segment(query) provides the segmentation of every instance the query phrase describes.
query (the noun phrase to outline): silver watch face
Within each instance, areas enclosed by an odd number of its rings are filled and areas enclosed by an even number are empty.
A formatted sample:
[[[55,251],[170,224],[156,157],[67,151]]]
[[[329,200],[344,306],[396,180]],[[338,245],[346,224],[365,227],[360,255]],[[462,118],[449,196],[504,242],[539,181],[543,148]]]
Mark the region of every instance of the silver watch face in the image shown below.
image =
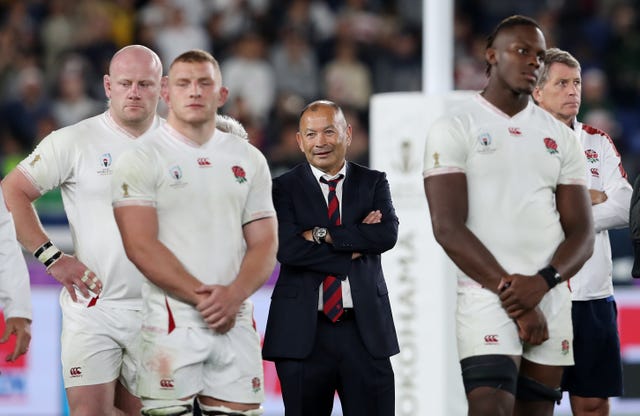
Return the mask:
[[[327,233],[327,229],[325,228],[318,228],[316,231],[316,235],[318,239],[322,239],[322,238],[326,237]]]

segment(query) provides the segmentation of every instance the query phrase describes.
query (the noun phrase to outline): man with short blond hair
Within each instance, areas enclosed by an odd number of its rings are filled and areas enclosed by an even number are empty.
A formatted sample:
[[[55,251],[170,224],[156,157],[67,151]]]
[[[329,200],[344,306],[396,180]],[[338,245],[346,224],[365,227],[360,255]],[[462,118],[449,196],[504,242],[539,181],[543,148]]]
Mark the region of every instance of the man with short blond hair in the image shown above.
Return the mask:
[[[141,140],[136,147],[123,155],[116,165],[112,188],[114,212],[128,256],[147,278],[143,291],[143,322],[138,391],[143,403],[142,415],[191,415],[195,396],[203,415],[260,415],[264,392],[260,338],[253,324],[253,305],[248,298],[267,280],[274,268],[277,242],[275,213],[271,199],[271,180],[268,165],[263,155],[242,136],[219,129],[217,111],[225,102],[228,94],[217,61],[206,51],[190,50],[177,57],[171,65],[162,93],[169,110],[166,124]]]

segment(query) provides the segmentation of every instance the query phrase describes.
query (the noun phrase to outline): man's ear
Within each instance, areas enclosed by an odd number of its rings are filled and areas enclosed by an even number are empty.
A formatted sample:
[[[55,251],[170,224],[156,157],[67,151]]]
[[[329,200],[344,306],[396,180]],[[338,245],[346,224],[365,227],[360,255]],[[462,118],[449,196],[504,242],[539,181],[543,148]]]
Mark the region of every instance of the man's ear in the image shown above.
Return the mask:
[[[492,66],[496,64],[497,60],[496,59],[497,52],[495,48],[491,47],[486,49],[485,54],[485,59],[488,64]]]
[[[169,103],[168,90],[168,85],[169,79],[168,81],[168,76],[163,76],[161,79],[161,90],[160,94],[162,98],[167,104]]]
[[[540,103],[542,96],[542,90],[539,88],[541,87],[536,86],[533,91],[532,94],[532,96],[535,102],[538,104]]]

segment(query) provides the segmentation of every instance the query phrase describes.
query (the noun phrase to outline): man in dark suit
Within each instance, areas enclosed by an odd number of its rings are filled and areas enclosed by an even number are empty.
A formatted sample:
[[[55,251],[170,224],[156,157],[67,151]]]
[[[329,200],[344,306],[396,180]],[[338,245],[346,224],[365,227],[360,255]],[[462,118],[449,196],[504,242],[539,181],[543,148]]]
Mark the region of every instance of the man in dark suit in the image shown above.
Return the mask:
[[[344,416],[392,416],[394,412],[394,376],[389,357],[400,352],[379,255],[394,246],[397,240],[398,224],[385,174],[345,161],[346,153],[351,141],[352,130],[339,106],[332,102],[321,100],[307,105],[301,113],[296,140],[307,161],[273,180],[273,195],[279,226],[279,242],[278,259],[281,264],[280,274],[272,295],[263,348],[263,358],[274,361],[281,384],[286,416],[330,416],[336,390],[340,398]]]

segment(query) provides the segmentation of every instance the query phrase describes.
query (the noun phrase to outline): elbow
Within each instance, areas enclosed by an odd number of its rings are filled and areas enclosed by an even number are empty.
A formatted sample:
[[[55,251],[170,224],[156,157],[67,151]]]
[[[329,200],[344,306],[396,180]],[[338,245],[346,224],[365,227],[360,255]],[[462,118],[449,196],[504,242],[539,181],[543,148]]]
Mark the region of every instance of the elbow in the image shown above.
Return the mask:
[[[149,254],[145,254],[144,249],[139,244],[123,241],[125,253],[129,261],[135,265],[140,271],[144,271],[144,259],[149,258]]]
[[[438,221],[434,220],[432,223],[433,230],[433,234],[437,243],[446,249],[448,247],[455,241],[457,232],[455,227],[450,223],[442,221]]]

